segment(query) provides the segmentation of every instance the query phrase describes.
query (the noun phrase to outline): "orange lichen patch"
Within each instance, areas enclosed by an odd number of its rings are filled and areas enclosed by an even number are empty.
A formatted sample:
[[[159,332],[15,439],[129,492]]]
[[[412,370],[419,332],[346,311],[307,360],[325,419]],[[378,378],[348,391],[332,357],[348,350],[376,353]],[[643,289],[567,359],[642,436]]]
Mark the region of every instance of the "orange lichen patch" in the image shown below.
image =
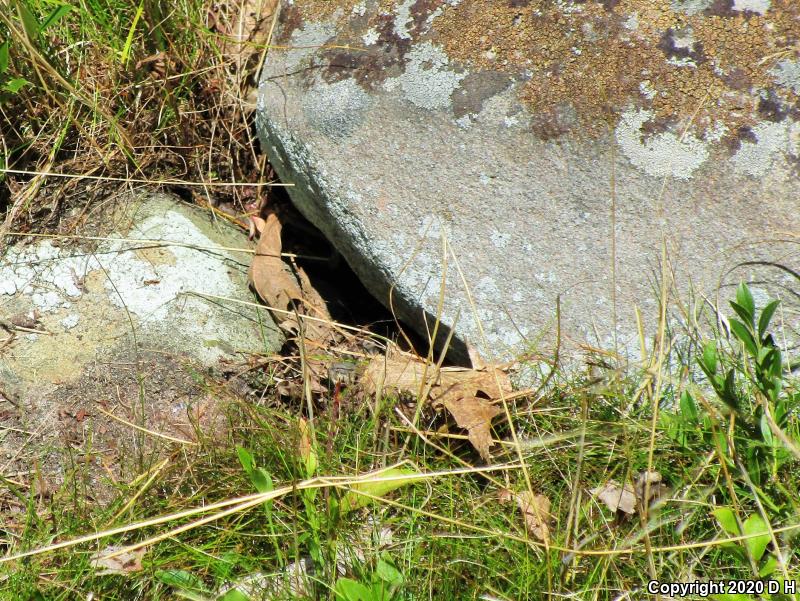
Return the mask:
[[[591,2],[569,4],[516,0],[488,3],[477,0],[463,0],[459,5],[446,8],[433,24],[437,40],[452,58],[481,69],[526,72],[530,77],[521,94],[536,115],[556,115],[565,105],[573,107],[583,130],[616,125],[618,113],[632,103],[651,109],[661,122],[686,122],[692,115],[699,130],[724,125],[731,133],[752,124],[761,117],[755,91],[776,88],[770,70],[800,38],[800,4],[793,0],[773,0],[770,11],[764,16],[727,10],[723,15],[706,12],[690,15],[670,9],[670,0],[622,0],[619,4]],[[773,91],[774,101],[792,104],[798,99],[789,91],[778,88]]]
[[[337,10],[341,12],[342,16],[350,15],[353,9],[356,5],[360,4],[359,0],[294,0],[293,7],[301,14],[304,19],[315,21],[325,19],[331,17]]]

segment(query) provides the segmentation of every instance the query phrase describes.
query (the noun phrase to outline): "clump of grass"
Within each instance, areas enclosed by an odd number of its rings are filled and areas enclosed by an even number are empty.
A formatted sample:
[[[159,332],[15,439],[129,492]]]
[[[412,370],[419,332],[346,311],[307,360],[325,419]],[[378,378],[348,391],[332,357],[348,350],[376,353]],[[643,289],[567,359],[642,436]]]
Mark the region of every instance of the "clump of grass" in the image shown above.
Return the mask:
[[[265,49],[263,33],[271,23],[258,22],[260,44],[232,41],[237,4],[207,4],[190,1],[163,5],[153,2],[129,3],[112,0],[83,0],[72,5],[31,0],[5,0],[0,14],[0,118],[4,124],[0,134],[0,168],[10,171],[0,173],[0,210],[6,210],[6,229],[26,230],[56,225],[67,209],[87,205],[95,196],[128,186],[139,187],[145,182],[171,181],[172,190],[212,204],[231,202],[239,208],[263,195],[262,187],[213,186],[218,182],[260,184],[273,176],[257,149],[252,122],[252,107],[243,100],[255,83],[255,68]],[[56,172],[92,178],[43,178],[34,174]]]
[[[123,516],[113,518],[135,489],[121,488],[119,503],[86,511],[80,521],[70,518],[67,499],[49,508],[50,516],[37,516],[33,496],[23,539],[12,543],[15,551],[97,530],[254,493],[266,495],[263,502],[148,545],[140,571],[101,576],[88,558],[109,544],[135,544],[197,517],[147,527],[57,553],[37,555],[15,563],[0,586],[7,598],[67,598],[72,590],[106,599],[159,598],[221,599],[298,598],[363,599],[506,599],[572,596],[595,599],[615,599],[646,594],[649,582],[752,581],[792,582],[800,575],[797,553],[799,469],[793,448],[800,440],[797,384],[774,341],[769,316],[775,305],[757,310],[746,287],[741,287],[734,306],[739,324],[702,343],[689,364],[676,364],[661,376],[666,383],[656,399],[654,386],[641,387],[645,373],[625,375],[613,370],[587,377],[558,373],[536,404],[531,398],[516,399],[510,408],[521,443],[519,450],[497,447],[492,465],[484,466],[463,439],[442,428],[440,419],[424,411],[416,429],[409,428],[402,401],[387,397],[376,414],[350,390],[343,391],[341,414],[319,410],[313,423],[303,420],[304,400],[278,399],[275,382],[261,380],[262,403],[232,403],[229,416],[233,427],[224,440],[208,441],[193,455],[176,452],[169,467]],[[667,488],[653,505],[640,505],[632,515],[613,510],[588,492],[611,480],[630,483],[642,472],[659,471]],[[524,490],[527,485],[517,457],[524,459],[533,488],[552,502],[548,541],[530,535],[518,510],[498,501],[501,490]],[[401,483],[388,487],[341,480],[404,462],[408,471],[389,473]],[[357,489],[370,500],[342,510],[343,499]],[[758,599],[756,584],[735,599]],[[796,594],[772,595],[770,599],[797,599]],[[638,394],[653,402],[630,404]],[[301,565],[303,577],[290,578]]]

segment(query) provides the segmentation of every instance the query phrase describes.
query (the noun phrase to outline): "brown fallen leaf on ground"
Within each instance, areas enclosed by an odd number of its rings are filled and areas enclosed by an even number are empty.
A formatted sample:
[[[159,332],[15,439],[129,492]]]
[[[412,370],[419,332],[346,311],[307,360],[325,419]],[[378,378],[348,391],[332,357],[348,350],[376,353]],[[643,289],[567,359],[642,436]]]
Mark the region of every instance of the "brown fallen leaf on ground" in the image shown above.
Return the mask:
[[[123,547],[111,545],[91,557],[91,566],[99,570],[96,575],[127,574],[142,570],[142,560],[146,552],[145,548],[116,555],[114,554]]]
[[[550,514],[551,502],[547,497],[527,491],[515,493],[507,489],[500,490],[499,499],[501,503],[506,503],[515,501],[523,516],[526,528],[529,534],[540,540],[545,541],[549,540],[549,528],[548,524],[552,516]]]
[[[663,477],[658,471],[642,471],[637,477],[635,487],[637,498],[642,501],[642,504],[649,504],[653,503],[665,495],[668,491],[669,487],[663,483]]]
[[[501,413],[501,409],[490,402],[510,394],[513,389],[506,373],[490,366],[483,370],[451,368],[436,369],[434,365],[426,367],[424,362],[415,356],[390,350],[387,355],[373,358],[365,369],[362,380],[362,386],[368,395],[391,393],[418,396],[427,392],[427,398],[434,407],[443,406],[453,417],[458,425],[466,430],[471,443],[486,461],[490,460],[489,451],[493,443],[490,430],[492,419]]]
[[[282,226],[276,214],[269,214],[266,219],[257,223],[260,235],[255,254],[249,270],[249,279],[261,299],[269,306],[278,310],[276,320],[284,331],[294,336],[302,331],[307,340],[323,345],[332,332],[331,320],[324,301],[311,284],[304,270],[298,266],[291,272],[281,257],[282,245],[281,236]],[[296,312],[316,319],[298,319]]]
[[[668,488],[662,481],[661,473],[654,471],[640,472],[637,477],[635,487],[627,483],[622,487],[613,479],[599,487],[590,490],[591,494],[606,505],[613,512],[620,511],[629,515],[633,515],[642,507],[650,504],[665,494]],[[648,481],[649,481],[648,499],[644,499]]]
[[[474,397],[466,397],[459,399],[445,400],[443,404],[453,417],[459,427],[467,431],[469,440],[484,460],[490,460],[490,448],[493,443],[491,432],[491,420],[501,413],[501,409],[491,404],[487,400]]]
[[[602,486],[590,490],[590,493],[596,498],[601,501],[613,512],[620,511],[630,515],[634,514],[636,510],[637,497],[635,491],[631,485],[620,486],[616,481],[610,480]]]

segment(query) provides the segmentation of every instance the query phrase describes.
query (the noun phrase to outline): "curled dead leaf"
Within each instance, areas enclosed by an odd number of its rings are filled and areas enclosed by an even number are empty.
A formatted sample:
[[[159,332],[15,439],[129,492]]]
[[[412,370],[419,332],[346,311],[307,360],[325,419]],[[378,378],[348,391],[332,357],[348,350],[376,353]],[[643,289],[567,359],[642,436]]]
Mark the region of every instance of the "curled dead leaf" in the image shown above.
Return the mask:
[[[362,386],[367,394],[381,395],[385,393],[418,396],[427,392],[427,400],[435,407],[443,407],[452,415],[459,427],[466,429],[471,443],[487,462],[490,458],[489,451],[493,443],[491,435],[491,420],[502,412],[490,401],[509,395],[512,390],[510,381],[503,371],[490,366],[482,370],[454,368],[443,368],[438,370],[433,366],[426,366],[425,362],[413,355],[391,352],[384,356],[374,357],[367,366],[362,376]]]
[[[282,245],[281,236],[282,226],[276,214],[269,214],[263,223],[255,222],[260,235],[255,254],[249,270],[249,279],[261,299],[269,306],[277,310],[276,320],[284,331],[293,335],[303,332],[304,338],[322,345],[328,338],[332,331],[330,324],[331,319],[324,301],[311,284],[305,271],[298,266],[291,272],[281,257]],[[304,315],[315,319],[302,319],[298,315]]]
[[[652,504],[666,494],[669,489],[663,482],[663,477],[658,471],[642,471],[637,477],[635,487],[637,498],[644,504]]]
[[[651,504],[666,493],[668,488],[662,481],[661,473],[654,471],[644,471],[638,475],[634,486],[627,484],[620,486],[615,480],[610,480],[602,486],[590,490],[591,494],[596,498],[601,501],[613,512],[619,511],[631,515],[635,513],[642,507]]]
[[[628,484],[624,486],[620,486],[616,481],[610,480],[602,486],[590,490],[591,494],[596,498],[601,501],[613,512],[619,511],[631,515],[636,512],[637,497],[634,488]]]
[[[91,566],[98,570],[97,575],[128,574],[142,570],[142,560],[146,551],[145,547],[135,551],[116,554],[123,547],[111,545],[91,557]]]
[[[444,405],[453,417],[459,427],[467,431],[469,440],[484,460],[489,461],[490,457],[490,448],[493,443],[491,432],[491,420],[502,412],[499,408],[491,404],[485,399],[472,397],[470,398],[454,399],[444,401]]]
[[[515,493],[507,489],[500,490],[499,499],[501,503],[506,503],[514,501],[522,514],[526,528],[529,534],[539,540],[545,541],[549,540],[549,523],[552,517],[550,513],[551,503],[549,499],[543,495],[533,493],[529,491],[524,491],[519,493]]]
[[[282,243],[281,238],[282,227],[276,215],[270,214],[261,227],[259,240],[249,274],[252,283],[260,297],[270,305],[283,310],[289,309],[294,300],[302,301],[302,293],[295,278],[285,268],[281,256]]]

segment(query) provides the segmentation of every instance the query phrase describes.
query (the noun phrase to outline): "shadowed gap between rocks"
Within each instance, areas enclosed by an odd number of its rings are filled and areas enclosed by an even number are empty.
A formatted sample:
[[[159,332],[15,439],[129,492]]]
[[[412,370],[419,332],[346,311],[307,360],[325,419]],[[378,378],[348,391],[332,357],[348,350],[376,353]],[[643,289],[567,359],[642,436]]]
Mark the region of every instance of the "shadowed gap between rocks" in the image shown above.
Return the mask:
[[[283,225],[283,252],[301,255],[296,261],[307,273],[312,284],[325,301],[331,317],[342,324],[368,328],[375,333],[398,342],[402,348],[407,348],[409,341],[415,352],[423,357],[427,356],[429,340],[401,321],[396,319],[388,308],[371,294],[344,258],[323,234],[295,208],[284,188],[274,187],[270,202],[280,214]],[[454,337],[449,344],[445,365],[469,366],[468,354],[465,345]],[[449,330],[440,323],[435,348],[437,358],[447,340]],[[426,320],[431,333],[435,326],[436,317],[426,314]]]

